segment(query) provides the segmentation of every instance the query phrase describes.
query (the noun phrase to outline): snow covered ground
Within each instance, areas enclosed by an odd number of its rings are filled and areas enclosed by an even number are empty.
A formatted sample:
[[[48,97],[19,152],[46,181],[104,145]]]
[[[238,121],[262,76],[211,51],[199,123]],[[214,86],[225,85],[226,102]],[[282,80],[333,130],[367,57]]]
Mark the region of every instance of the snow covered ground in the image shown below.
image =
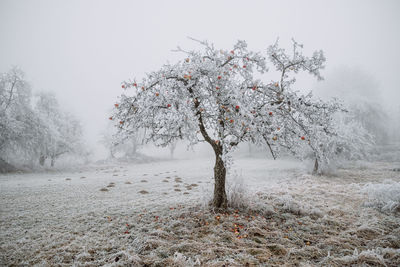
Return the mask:
[[[99,165],[76,171],[26,174],[0,175],[0,265],[27,266],[182,266],[200,265],[211,266],[303,265],[338,266],[364,264],[383,266],[400,266],[400,172],[392,170],[399,167],[396,163],[371,163],[355,164],[330,176],[312,176],[307,173],[304,163],[293,161],[277,161],[255,158],[240,158],[235,161],[234,170],[229,178],[231,197],[239,204],[245,204],[240,208],[232,208],[224,214],[215,213],[205,207],[210,198],[213,184],[212,176],[214,159],[201,159],[158,161],[138,164],[116,163]]]

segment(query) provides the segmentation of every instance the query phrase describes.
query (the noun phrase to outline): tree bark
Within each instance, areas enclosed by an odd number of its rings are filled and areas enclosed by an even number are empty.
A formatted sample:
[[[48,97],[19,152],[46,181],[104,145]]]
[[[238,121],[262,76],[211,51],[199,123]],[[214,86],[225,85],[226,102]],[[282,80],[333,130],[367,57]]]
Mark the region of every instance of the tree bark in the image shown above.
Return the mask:
[[[214,208],[219,209],[226,209],[228,204],[227,197],[225,187],[226,173],[226,169],[221,157],[222,155],[223,149],[222,145],[218,144],[217,140],[213,140],[208,134],[203,122],[202,114],[199,110],[195,113],[198,117],[199,125],[200,132],[204,138],[205,141],[209,143],[212,147],[215,153],[216,157],[216,161],[214,169],[214,178],[215,182],[214,187],[214,195],[213,204]],[[194,94],[192,87],[189,87],[188,90],[191,95],[194,99],[193,103],[196,110],[200,107],[200,102]],[[185,84],[188,83],[184,80]],[[222,123],[222,128],[223,126],[223,120]]]
[[[225,187],[226,174],[226,170],[223,160],[222,162],[221,154],[217,153],[216,154],[216,161],[214,169],[214,177],[215,181],[214,190],[214,195],[213,204],[214,208],[221,209],[226,209],[227,207],[227,202],[228,204],[227,197]]]
[[[46,157],[44,155],[40,155],[39,162],[40,165],[43,166],[44,166],[45,161]]]
[[[318,173],[319,165],[317,157],[315,160],[313,172],[312,172],[314,175]]]

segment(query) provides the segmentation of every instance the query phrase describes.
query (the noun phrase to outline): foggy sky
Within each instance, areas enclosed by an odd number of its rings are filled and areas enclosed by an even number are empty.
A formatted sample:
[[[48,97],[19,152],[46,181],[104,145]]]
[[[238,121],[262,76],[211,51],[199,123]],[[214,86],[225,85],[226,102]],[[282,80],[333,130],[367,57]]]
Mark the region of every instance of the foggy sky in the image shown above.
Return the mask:
[[[63,107],[80,118],[83,123],[87,138],[93,145],[98,139],[98,134],[106,125],[109,111],[122,91],[121,81],[136,77],[141,79],[145,73],[155,70],[168,61],[174,62],[180,56],[170,51],[178,45],[186,49],[195,48],[196,44],[188,40],[187,36],[214,42],[217,47],[228,49],[239,39],[246,40],[250,49],[263,51],[279,37],[282,45],[289,45],[292,37],[304,45],[307,52],[322,48],[327,58],[327,68],[323,74],[341,66],[359,67],[373,75],[388,105],[395,105],[400,97],[399,53],[400,41],[400,1],[231,1],[101,1],[97,0],[89,1],[33,1],[0,0],[0,72],[4,72],[14,65],[18,65],[25,71],[34,91],[54,91]],[[315,86],[309,81],[310,88]]]

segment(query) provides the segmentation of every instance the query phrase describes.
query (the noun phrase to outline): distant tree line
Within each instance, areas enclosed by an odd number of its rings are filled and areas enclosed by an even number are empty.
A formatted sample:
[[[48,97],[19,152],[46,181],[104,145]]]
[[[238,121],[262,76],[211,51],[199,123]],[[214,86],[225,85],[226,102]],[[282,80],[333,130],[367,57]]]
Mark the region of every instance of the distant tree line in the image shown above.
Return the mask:
[[[36,166],[43,166],[47,165],[54,166],[58,158],[67,154],[83,154],[82,133],[82,128],[78,120],[71,115],[61,110],[58,102],[56,98],[53,94],[43,92],[33,95],[30,86],[24,77],[24,73],[19,68],[15,67],[7,72],[0,74],[0,172],[4,172],[16,170],[20,168],[26,169],[30,169]]]

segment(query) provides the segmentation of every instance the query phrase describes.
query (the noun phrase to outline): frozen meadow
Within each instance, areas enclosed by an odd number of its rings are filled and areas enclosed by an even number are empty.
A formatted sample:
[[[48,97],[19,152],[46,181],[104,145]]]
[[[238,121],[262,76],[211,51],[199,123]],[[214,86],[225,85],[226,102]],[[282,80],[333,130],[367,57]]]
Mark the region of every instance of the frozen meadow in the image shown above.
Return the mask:
[[[400,266],[400,172],[395,171],[399,163],[376,162],[350,165],[332,175],[313,176],[308,173],[304,162],[243,157],[236,160],[228,180],[228,198],[234,206],[224,213],[214,212],[207,207],[207,202],[212,199],[213,181],[212,177],[214,158],[182,160],[152,161],[145,163],[114,163],[94,165],[75,171],[0,175],[1,206],[0,211],[0,265],[5,266],[224,266],[279,266],[283,265],[314,266],[370,265],[377,266]]]
[[[400,266],[400,52],[400,0],[374,1],[295,1],[196,1],[80,0],[60,1],[0,0],[0,266],[73,267],[84,266],[173,266],[177,267],[204,266]]]

